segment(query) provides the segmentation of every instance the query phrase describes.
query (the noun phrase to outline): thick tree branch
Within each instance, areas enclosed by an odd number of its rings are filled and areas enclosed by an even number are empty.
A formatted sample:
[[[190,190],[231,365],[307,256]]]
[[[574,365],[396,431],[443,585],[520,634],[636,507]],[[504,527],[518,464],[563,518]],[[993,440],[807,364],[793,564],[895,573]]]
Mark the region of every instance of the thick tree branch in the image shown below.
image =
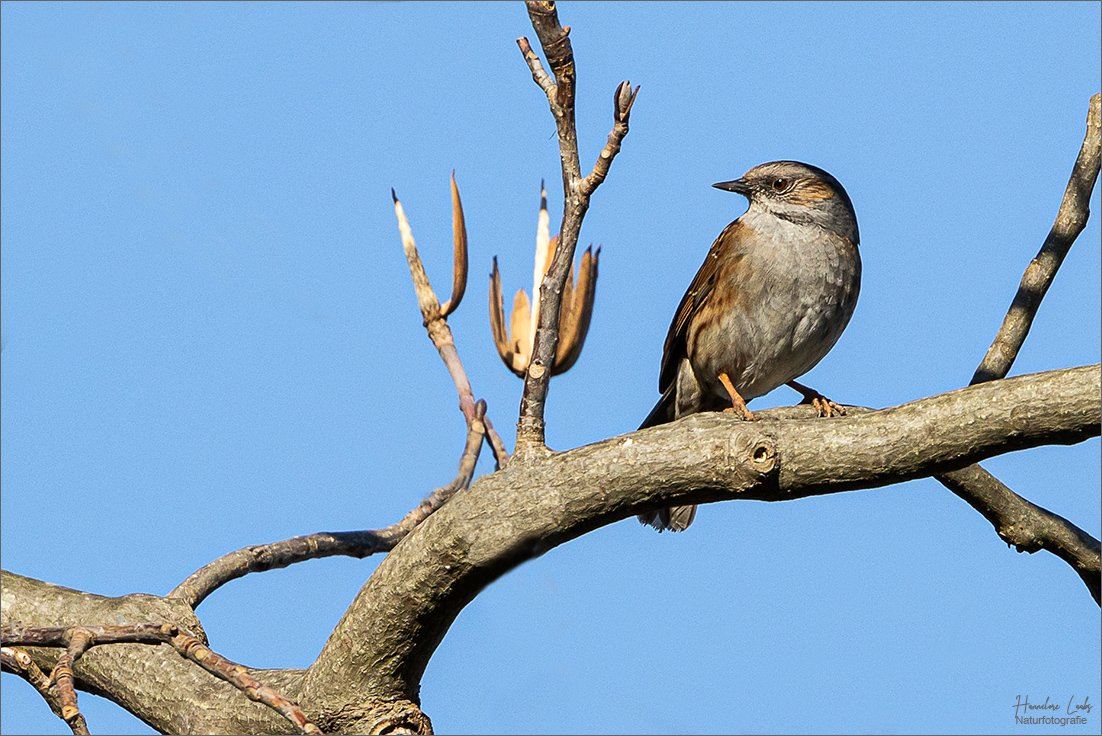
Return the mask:
[[[486,585],[510,569],[588,531],[650,508],[742,498],[777,500],[874,487],[960,468],[992,455],[1042,444],[1075,442],[1100,434],[1102,373],[1097,365],[995,381],[891,408],[843,418],[768,421],[771,416],[799,416],[800,407],[760,412],[763,421],[745,422],[720,414],[704,414],[551,456],[539,463],[512,463],[503,471],[481,478],[426,519],[391,552],[359,594],[309,671],[248,671],[253,677],[300,703],[311,720],[327,731],[385,729],[397,724],[424,732],[431,727],[416,706],[419,679],[430,657],[459,611]],[[161,731],[280,733],[290,725],[274,713],[248,702],[236,691],[162,648],[120,644],[89,651],[74,669],[80,688],[108,697]],[[3,573],[4,623],[19,621],[29,625],[93,626],[161,620],[204,637],[191,609],[179,602],[142,595],[102,598]],[[56,664],[57,650],[29,648],[38,665],[48,671]],[[196,693],[200,693],[205,708],[195,714]]]
[[[1043,444],[1076,442],[1100,434],[1102,373],[1097,365],[1013,378],[969,388],[862,415],[828,420],[743,422],[721,414],[703,414],[551,456],[538,463],[512,463],[504,471],[482,478],[454,498],[393,550],[358,595],[306,677],[304,702],[312,702],[332,691],[366,692],[379,699],[404,698],[416,702],[418,684],[427,662],[459,611],[491,581],[518,565],[588,531],[652,508],[735,499],[781,500],[881,486],[965,467],[986,457]]]

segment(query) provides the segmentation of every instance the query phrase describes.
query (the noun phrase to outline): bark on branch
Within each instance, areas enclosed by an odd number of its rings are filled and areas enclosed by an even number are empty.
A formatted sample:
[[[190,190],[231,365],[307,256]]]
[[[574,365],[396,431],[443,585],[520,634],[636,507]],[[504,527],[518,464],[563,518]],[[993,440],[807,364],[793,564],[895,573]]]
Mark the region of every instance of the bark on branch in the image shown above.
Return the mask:
[[[181,657],[172,647],[135,644],[116,644],[95,647],[80,658],[73,669],[77,688],[110,699],[161,733],[293,733],[292,725],[270,708],[247,699],[240,690]],[[77,591],[4,571],[2,575],[3,599],[2,623],[27,626],[104,627],[151,622],[172,624],[206,645],[206,636],[193,610],[182,601],[143,594],[109,597]],[[246,671],[295,700],[302,678],[302,671],[278,670],[250,670]],[[24,648],[39,670],[52,672],[62,650],[29,646]]]
[[[1001,539],[1021,552],[1048,551],[1062,559],[1074,569],[1086,585],[1096,603],[1100,602],[1102,575],[1102,548],[1099,541],[1066,519],[1023,498],[1007,487],[980,466],[975,465],[937,476],[937,480],[975,508],[992,524]]]
[[[582,534],[650,508],[744,498],[780,500],[880,486],[962,468],[989,456],[1043,444],[1072,443],[1100,434],[1102,369],[1097,365],[989,382],[888,409],[835,419],[787,419],[808,406],[763,411],[759,422],[746,422],[721,414],[703,414],[540,459],[513,463],[456,494],[395,547],[361,591],[310,670],[250,671],[255,678],[300,703],[308,717],[325,731],[385,729],[398,724],[424,731],[431,727],[417,708],[419,680],[429,659],[459,611],[491,581],[520,564]],[[287,732],[288,722],[163,648],[121,644],[92,649],[73,667],[78,687],[110,698],[157,729],[168,732]],[[185,602],[142,595],[106,599],[3,573],[4,623],[47,626],[88,626],[157,621],[171,623],[204,639],[199,622]],[[29,649],[39,667],[49,671],[57,660],[57,650]]]
[[[652,508],[735,499],[780,500],[882,486],[961,468],[990,456],[1044,444],[1078,442],[1099,434],[1101,369],[1096,365],[1013,378],[963,389],[863,415],[829,420],[745,422],[720,414],[703,414],[530,462],[512,462],[504,471],[483,477],[437,512],[394,549],[358,595],[306,678],[304,702],[312,702],[333,687],[369,693],[375,698],[414,698],[426,664],[459,611],[490,582],[516,566],[588,531]]]

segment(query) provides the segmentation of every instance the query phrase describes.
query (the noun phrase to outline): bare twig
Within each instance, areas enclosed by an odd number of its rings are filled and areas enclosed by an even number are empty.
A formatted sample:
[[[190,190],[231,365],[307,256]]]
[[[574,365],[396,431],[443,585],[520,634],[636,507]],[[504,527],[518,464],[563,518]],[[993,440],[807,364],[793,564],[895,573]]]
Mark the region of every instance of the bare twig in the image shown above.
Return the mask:
[[[485,418],[485,406],[480,416],[476,416],[472,387],[457,352],[452,334],[446,318],[457,306],[465,290],[467,271],[467,237],[461,203],[453,172],[452,178],[453,224],[455,247],[455,264],[453,276],[453,294],[442,310],[438,305],[438,300],[430,284],[419,256],[408,221],[398,199],[392,190],[402,240],[427,331],[443,360],[453,380],[460,398],[460,408],[467,422],[469,432],[476,421],[483,427],[483,432],[489,439],[498,467],[504,467],[510,458],[500,437]]]
[[[1076,161],[1054,224],[1039,252],[1026,269],[1017,293],[995,339],[975,373],[971,384],[1006,377],[1028,333],[1039,306],[1071,246],[1086,224],[1089,216],[1089,201],[1100,171],[1100,154],[1102,135],[1102,94],[1094,94],[1089,103],[1086,135]]]
[[[439,508],[453,495],[460,490],[469,487],[485,436],[486,430],[484,420],[486,405],[481,399],[476,406],[476,418],[470,425],[465,448],[460,462],[459,473],[455,479],[446,486],[437,489],[412,510],[399,522],[388,529],[403,537],[410,532],[426,518]]]
[[[418,253],[409,223],[399,201],[392,191],[402,241],[426,329],[449,371],[458,392],[461,410],[467,422],[468,434],[457,477],[451,483],[435,490],[398,522],[382,529],[345,532],[321,532],[262,545],[253,545],[230,553],[197,570],[166,596],[184,599],[193,609],[220,586],[248,574],[286,567],[306,560],[339,555],[361,558],[391,549],[415,527],[456,492],[469,486],[482,443],[488,437],[500,468],[509,460],[499,435],[490,433],[485,401],[475,401],[469,380],[459,358],[446,316],[457,307],[465,290],[467,271],[467,239],[461,203],[453,172],[452,187],[454,243],[455,248],[452,297],[442,308],[430,283]]]
[[[62,718],[72,727],[74,720],[80,715],[74,681],[73,667],[75,663],[93,643],[93,634],[86,628],[76,628],[68,632],[68,645],[59,657],[50,678],[51,681],[57,688],[62,710]]]
[[[550,96],[555,93],[555,82],[547,73],[543,68],[542,64],[538,56],[531,47],[530,43],[526,37],[521,37],[517,41],[519,47],[524,57],[532,72],[534,81]]]
[[[43,698],[51,709],[59,718],[63,718],[74,734],[90,734],[84,716],[78,712],[70,718],[64,718],[61,700],[59,693],[50,680],[35,663],[28,653],[20,649],[5,646],[0,649],[0,661],[3,665],[4,670],[20,676],[35,688]]]
[[[424,323],[430,338],[440,354],[456,387],[460,401],[460,409],[469,425],[474,416],[474,399],[470,383],[455,348],[454,339],[437,296],[430,283],[417,250],[410,226],[400,202],[392,189],[392,194],[402,242]],[[453,300],[458,304],[455,294],[461,297],[465,289],[465,283],[457,289],[454,284],[458,278],[460,256],[456,252],[455,259],[457,267],[453,277]],[[462,225],[463,219],[457,190],[453,188],[453,203],[456,213],[453,221]],[[466,275],[466,235],[455,237],[457,252],[461,244],[464,252],[462,273]]]
[[[224,584],[249,574],[283,568],[307,560],[334,556],[365,557],[390,550],[457,491],[469,486],[486,432],[485,402],[481,400],[476,403],[457,477],[446,486],[436,489],[398,522],[383,529],[345,532],[323,532],[301,536],[273,543],[246,547],[223,556],[199,569],[165,597],[183,599],[194,609],[208,596]]]
[[[609,134],[607,142],[600,155],[592,171],[585,179],[582,185],[582,191],[588,197],[606,178],[613,159],[619,153],[622,141],[628,132],[628,124],[630,112],[640,88],[636,86],[633,92],[629,83],[625,81],[620,84],[614,94],[614,100],[615,120],[613,129]]]
[[[458,305],[465,291],[468,271],[467,260],[467,236],[461,202],[453,171],[451,181],[453,208],[454,262],[452,298],[440,309],[432,306],[439,303],[425,272],[417,251],[410,226],[396,194],[392,192],[402,240],[427,331],[449,371],[460,397],[460,408],[471,432],[474,424],[478,423],[489,440],[499,469],[509,461],[509,456],[500,437],[485,417],[485,403],[480,412],[476,413],[476,405],[470,383],[457,352],[452,334],[446,318]],[[469,484],[469,477],[462,487]]]
[[[564,187],[564,207],[558,245],[551,265],[540,289],[540,308],[532,355],[525,380],[517,428],[517,452],[525,454],[546,452],[544,410],[551,372],[559,341],[559,323],[564,285],[572,266],[581,226],[593,192],[604,179],[628,129],[628,119],[635,95],[626,81],[619,86],[614,101],[614,128],[593,172],[584,180],[581,173],[575,119],[575,65],[568,27],[560,26],[554,2],[527,0],[526,7],[554,79],[546,71],[526,38],[518,38],[518,45],[535,81],[546,94],[551,112],[556,122]]]
[[[495,459],[498,471],[507,465],[509,459],[509,454],[500,436],[494,428],[489,418],[486,417],[482,420],[486,428],[487,438],[491,446]]]
[[[250,574],[283,568],[307,560],[335,556],[363,558],[376,553],[388,551],[404,536],[394,531],[396,524],[383,529],[345,532],[320,532],[267,544],[251,545],[227,554],[209,563],[193,573],[166,596],[170,599],[181,599],[194,609],[216,590],[227,583]]]
[[[1098,540],[1066,519],[1024,499],[977,464],[960,470],[937,476],[937,480],[974,507],[993,525],[1000,538],[1020,552],[1048,551],[1064,560],[1078,573],[1098,604],[1102,590],[1102,546]]]
[[[165,597],[182,599],[194,609],[208,596],[224,584],[249,574],[287,567],[303,561],[333,556],[365,557],[390,550],[419,524],[456,492],[469,486],[482,443],[486,435],[485,401],[476,402],[474,421],[470,424],[458,476],[446,486],[436,489],[398,522],[382,529],[344,532],[323,532],[301,536],[268,544],[249,546],[223,556],[196,571]]]
[[[33,627],[6,623],[0,630],[4,645],[65,647],[57,662],[50,680],[57,685],[62,716],[72,727],[79,714],[76,705],[73,666],[83,653],[93,646],[107,644],[128,643],[154,645],[165,643],[172,645],[181,656],[194,662],[209,672],[233,685],[250,699],[273,708],[304,733],[316,734],[321,732],[305,715],[299,706],[252,677],[245,668],[212,651],[196,638],[169,624],[140,624],[119,626],[57,627]]]
[[[169,643],[184,657],[193,661],[210,673],[224,680],[243,692],[249,699],[266,705],[279,713],[299,729],[304,734],[320,734],[321,730],[308,719],[299,706],[249,675],[246,668],[229,660],[214,652],[190,635],[180,632],[171,638]]]
[[[68,647],[75,631],[82,628],[91,639],[89,646],[107,644],[130,643],[146,644],[157,643],[166,643],[177,633],[177,627],[170,624],[160,624],[150,623],[112,626],[56,627],[27,626],[17,622],[0,626],[0,637],[5,644],[17,644],[21,646],[50,647]]]
[[[1088,220],[1090,197],[1099,174],[1102,124],[1102,95],[1096,93],[1090,100],[1085,138],[1075,164],[1054,224],[1040,251],[1026,269],[1016,296],[993,343],[972,378],[971,385],[1006,377],[1028,333],[1034,317],[1065,256]],[[1102,607],[1102,570],[1099,541],[1062,517],[1024,499],[979,466],[975,466],[935,477],[944,485],[987,518],[1001,538],[1020,552],[1049,551],[1067,562],[1081,577],[1097,603]]]
[[[34,662],[30,655],[21,649],[13,647],[3,646],[0,650],[0,662],[5,670],[21,676],[37,690],[45,696],[52,686],[49,679]],[[60,717],[60,706],[56,706],[55,711]]]

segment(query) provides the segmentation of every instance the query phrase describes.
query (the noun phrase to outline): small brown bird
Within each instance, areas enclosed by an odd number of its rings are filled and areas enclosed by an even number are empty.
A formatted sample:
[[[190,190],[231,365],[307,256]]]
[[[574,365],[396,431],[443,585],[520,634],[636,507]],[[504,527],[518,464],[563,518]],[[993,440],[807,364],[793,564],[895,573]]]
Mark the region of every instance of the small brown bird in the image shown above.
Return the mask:
[[[697,412],[732,410],[747,419],[754,419],[745,402],[786,384],[798,391],[825,416],[844,411],[815,391],[793,381],[814,367],[836,343],[854,312],[860,285],[859,232],[855,213],[845,189],[832,175],[814,166],[794,161],[776,161],[757,166],[738,179],[712,186],[744,195],[749,201],[749,209],[720,233],[677,309],[665,341],[659,381],[662,397],[639,429],[654,426]],[[639,514],[639,520],[660,530],[683,531],[694,521],[696,506],[685,506]]]

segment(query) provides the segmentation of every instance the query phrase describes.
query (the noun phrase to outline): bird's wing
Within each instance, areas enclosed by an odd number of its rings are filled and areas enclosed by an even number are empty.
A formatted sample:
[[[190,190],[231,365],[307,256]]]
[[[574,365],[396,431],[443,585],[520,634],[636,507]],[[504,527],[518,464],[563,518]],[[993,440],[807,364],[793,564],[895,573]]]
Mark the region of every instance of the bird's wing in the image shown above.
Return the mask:
[[[720,247],[742,224],[737,220],[728,225],[720,234],[712,245],[706,258],[684,295],[675,313],[665,341],[661,366],[659,382],[659,391],[665,393],[675,380],[681,361],[686,355],[690,321],[711,295],[719,267],[721,251],[728,246]]]

